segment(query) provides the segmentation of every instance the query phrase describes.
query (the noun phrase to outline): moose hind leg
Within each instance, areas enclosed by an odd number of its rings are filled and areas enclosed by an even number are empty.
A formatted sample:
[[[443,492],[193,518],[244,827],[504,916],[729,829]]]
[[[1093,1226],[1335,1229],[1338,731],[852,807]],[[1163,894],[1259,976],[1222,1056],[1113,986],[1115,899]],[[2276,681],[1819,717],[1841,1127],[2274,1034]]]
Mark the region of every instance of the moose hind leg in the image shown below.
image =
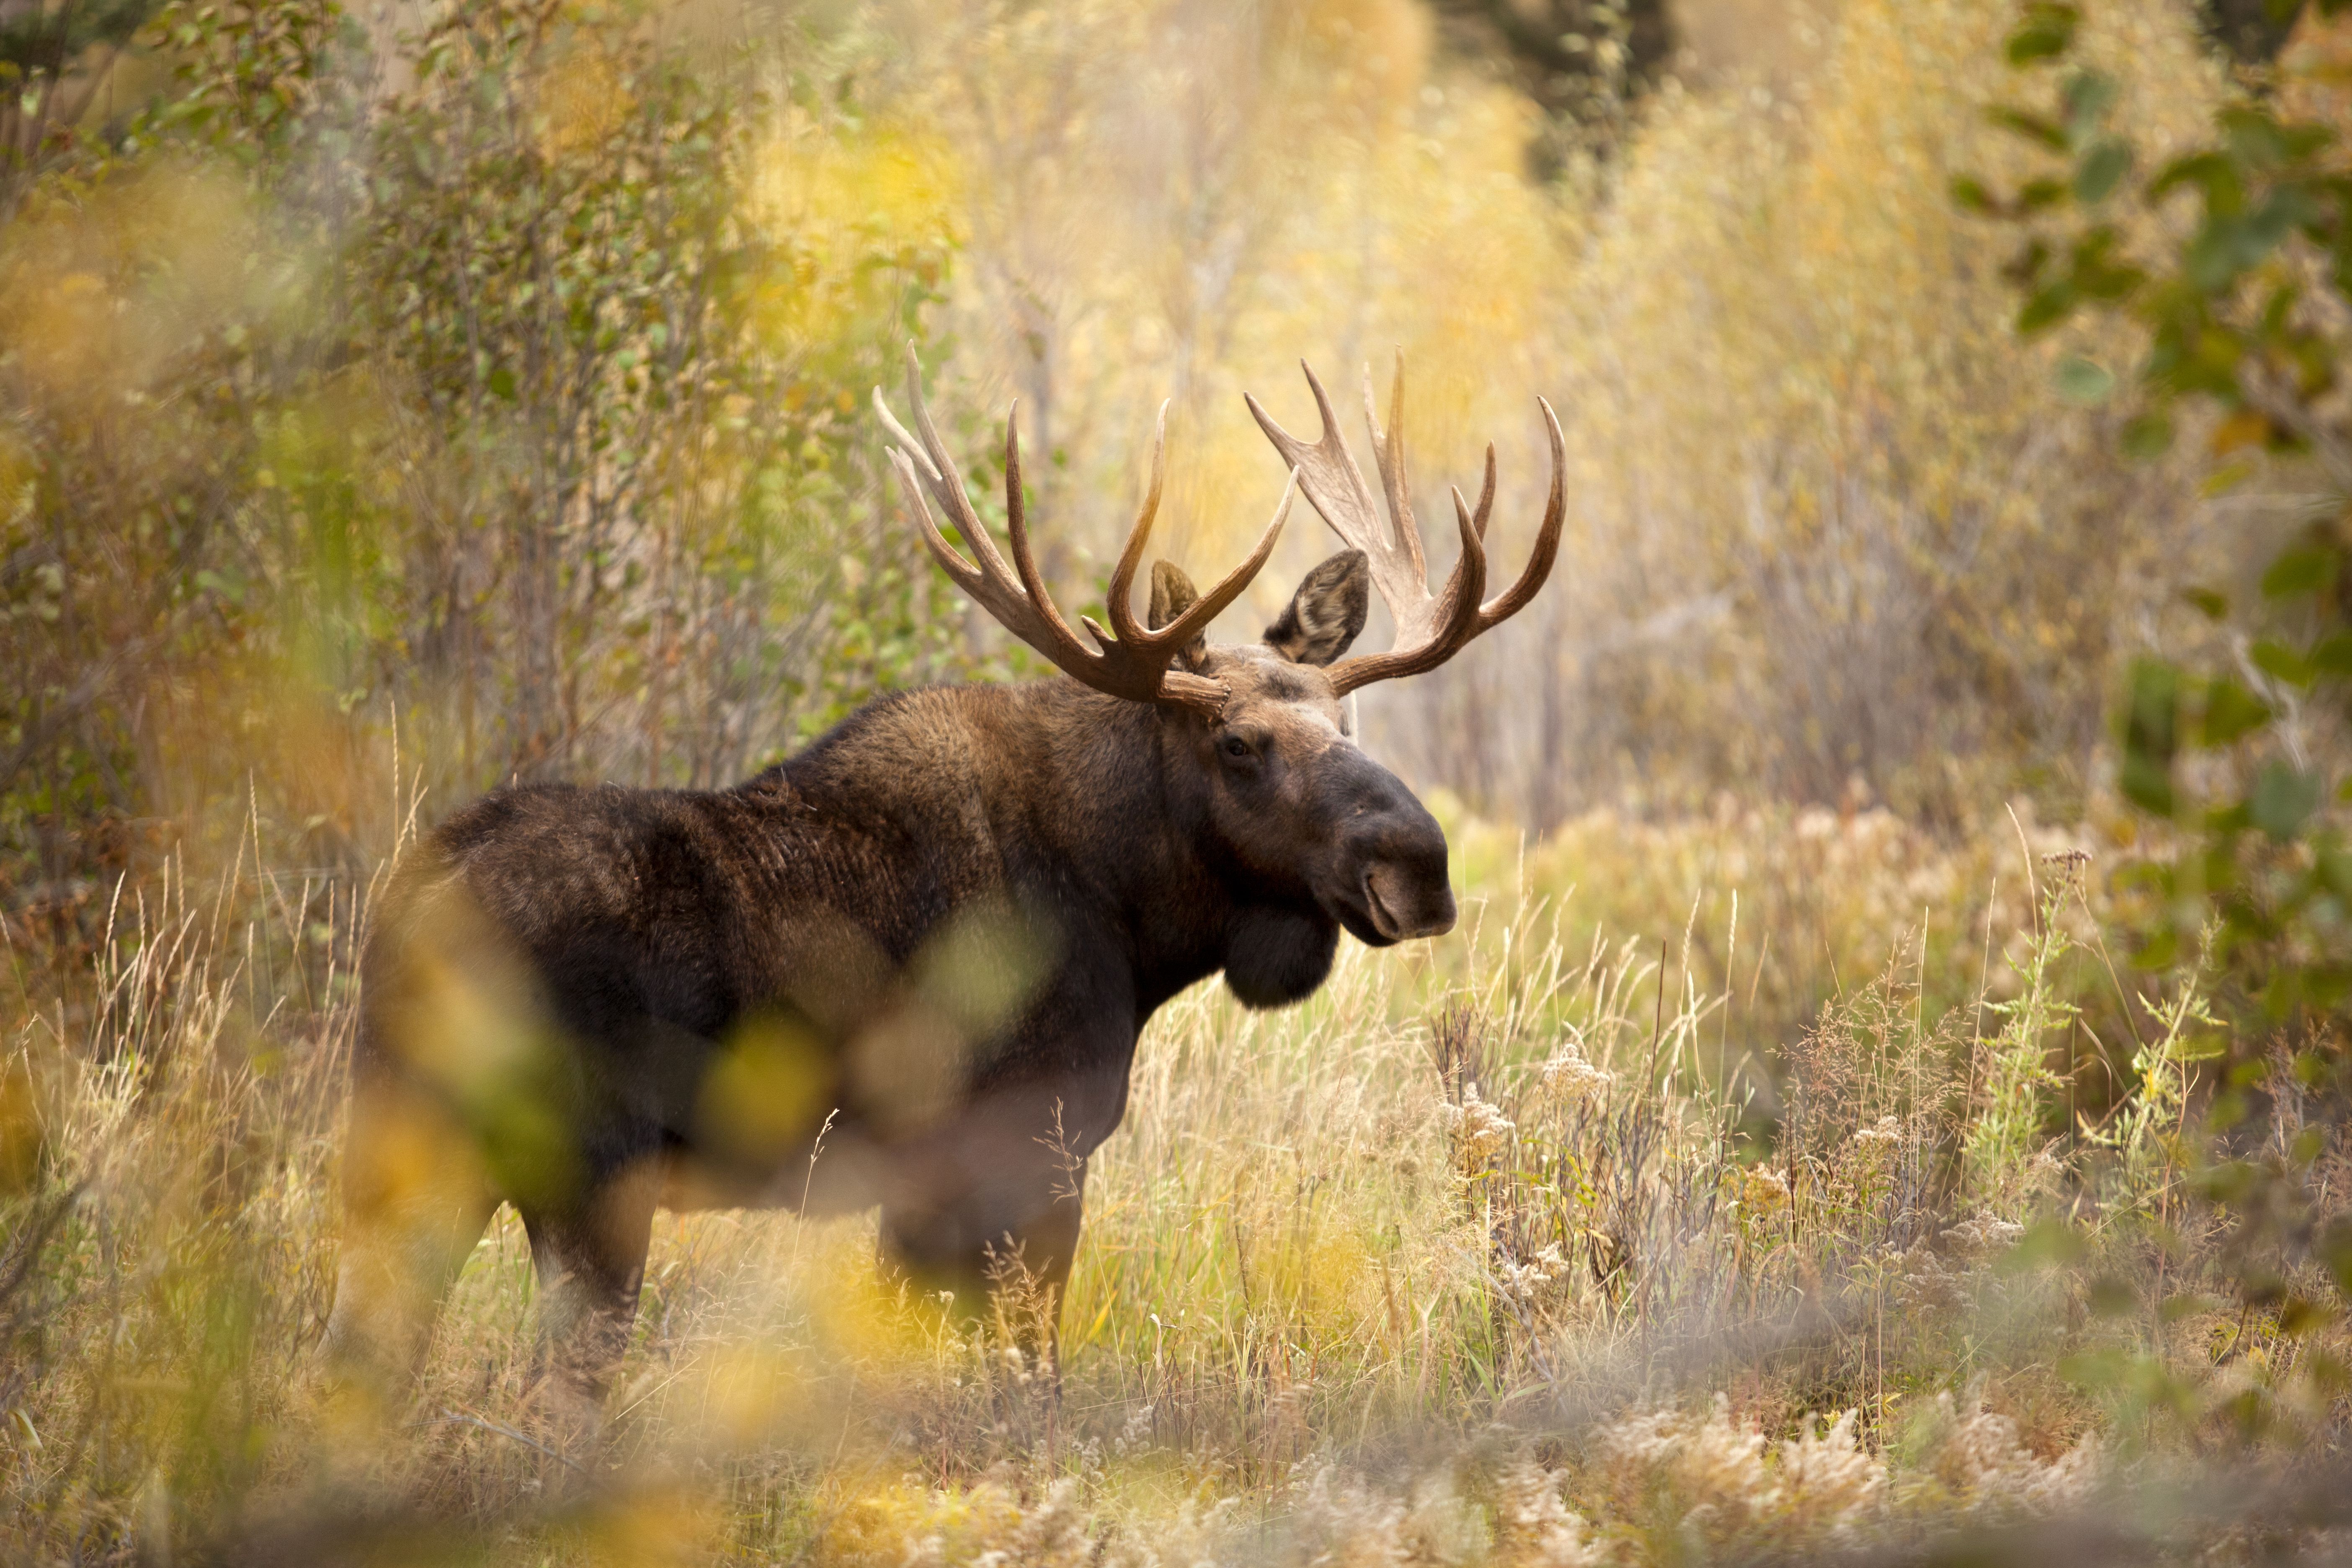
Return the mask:
[[[376,1083],[354,1093],[341,1175],[344,1214],[335,1297],[322,1348],[330,1372],[348,1390],[365,1394],[379,1404],[398,1396],[421,1365],[441,1302],[484,1230],[499,1202],[475,1146],[443,1107],[425,1095]]]
[[[541,1290],[539,1401],[566,1458],[592,1452],[602,1429],[602,1409],[612,1374],[626,1350],[641,1291],[653,1216],[663,1184],[657,1163],[646,1159],[630,1164],[561,1206],[524,1214]]]

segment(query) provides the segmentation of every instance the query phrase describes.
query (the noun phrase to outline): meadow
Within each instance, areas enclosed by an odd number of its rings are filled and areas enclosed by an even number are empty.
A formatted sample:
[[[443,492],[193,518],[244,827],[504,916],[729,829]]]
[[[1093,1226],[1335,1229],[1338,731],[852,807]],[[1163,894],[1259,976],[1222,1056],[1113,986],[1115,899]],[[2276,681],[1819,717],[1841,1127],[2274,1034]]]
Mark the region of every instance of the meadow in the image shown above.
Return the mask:
[[[1128,1122],[1097,1160],[1056,1378],[1018,1349],[1020,1323],[960,1324],[877,1270],[873,1222],[724,1212],[663,1216],[602,1460],[585,1463],[542,1443],[531,1398],[533,1271],[509,1212],[468,1262],[413,1401],[362,1410],[322,1381],[314,1355],[334,1278],[336,1138],[364,886],[294,885],[250,864],[211,886],[124,889],[83,996],[29,1009],[9,1077],[10,1158],[41,1173],[17,1200],[1,1285],[9,1321],[7,1553],[19,1561],[719,1561],[847,1563],[1593,1563],[1947,1549],[1956,1532],[2090,1528],[2111,1552],[2273,1540],[2283,1468],[2257,1494],[2218,1488],[2220,1456],[2277,1466],[2333,1429],[2340,1335],[2316,1310],[2233,1310],[2222,1290],[2237,1260],[2191,1200],[2183,1131],[2210,1025],[2194,984],[2127,978],[2104,952],[2106,844],[2002,816],[2002,833],[1955,849],[1876,812],[1748,815],[1658,829],[1597,814],[1532,843],[1444,803],[1466,896],[1458,935],[1391,954],[1349,948],[1323,994],[1291,1012],[1246,1013],[1212,984],[1179,998],[1145,1034]],[[2323,1187],[2339,1173],[2334,1136],[2304,1163]],[[2099,1055],[2085,1021],[2134,1032]]]
[[[1400,0],[342,4],[124,2],[1,16],[0,481],[0,1558],[34,1563],[731,1563],[845,1568],[1516,1568],[1753,1561],[2257,1563],[2341,1555],[2352,1289],[2343,1017],[2352,976],[2340,686],[2352,671],[2345,282],[2315,238],[2326,195],[2352,235],[2340,143],[2277,134],[2271,110],[2345,124],[2346,25],[2314,0],[2284,56],[2225,54],[2212,5],[1937,0]],[[1207,582],[1280,483],[1240,392],[1297,428],[1302,355],[1337,389],[1402,353],[1424,510],[1497,442],[1496,557],[1516,572],[1538,509],[1536,394],[1562,413],[1573,510],[1559,568],[1537,605],[1440,672],[1365,692],[1362,737],[1444,820],[1462,921],[1445,938],[1341,958],[1310,1002],[1252,1013],[1210,981],[1145,1030],[1125,1124],[1096,1158],[1055,1365],[1041,1361],[1021,1281],[977,1324],[877,1270],[876,1222],[728,1211],[663,1216],[601,1449],[555,1442],[535,1392],[536,1283],[520,1224],[504,1213],[468,1260],[415,1390],[373,1402],[321,1376],[359,956],[390,868],[435,820],[513,780],[708,787],[739,781],[885,689],[1040,672],[934,570],[896,507],[867,399],[910,342],[974,496],[998,493],[1003,412],[1017,397],[1044,574],[1070,610],[1092,609],[1171,399],[1166,552]],[[1330,542],[1302,511],[1220,640],[1252,637]],[[2089,311],[2145,287],[2196,322]],[[1505,13],[1577,27],[1527,52]],[[2179,276],[2099,268],[2172,246]],[[2255,176],[2306,182],[2248,218]]]

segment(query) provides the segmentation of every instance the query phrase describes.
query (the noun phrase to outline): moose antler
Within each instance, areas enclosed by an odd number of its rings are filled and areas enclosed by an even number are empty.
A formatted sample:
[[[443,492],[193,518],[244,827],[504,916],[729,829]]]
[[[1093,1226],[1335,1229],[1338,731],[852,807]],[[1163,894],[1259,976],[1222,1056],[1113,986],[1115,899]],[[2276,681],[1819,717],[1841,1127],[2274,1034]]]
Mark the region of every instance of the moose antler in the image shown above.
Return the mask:
[[[1166,627],[1148,631],[1133,613],[1131,591],[1161,495],[1166,405],[1157,423],[1150,485],[1107,589],[1107,609],[1112,631],[1081,616],[1099,652],[1082,645],[1053,602],[1030,550],[1024,508],[1016,422],[1009,411],[1006,428],[1006,513],[1013,563],[1009,569],[974,510],[925,406],[915,354],[908,353],[908,390],[920,442],[897,422],[876,387],[875,409],[898,444],[889,455],[929,552],[951,578],[1005,627],[1066,673],[1099,691],[1131,700],[1176,704],[1216,717],[1228,693],[1221,682],[1171,666],[1181,650],[1245,589],[1275,548],[1300,479],[1294,471],[1269,525],[1250,557]],[[977,566],[965,560],[942,535],[926,498],[925,489],[940,503],[978,559]]]
[[[1486,447],[1484,484],[1474,512],[1457,487],[1451,490],[1463,545],[1456,565],[1439,595],[1430,595],[1422,535],[1412,510],[1405,468],[1402,408],[1402,355],[1398,355],[1391,395],[1390,428],[1384,433],[1378,419],[1369,370],[1365,377],[1365,407],[1392,528],[1379,520],[1369,486],[1341,438],[1329,398],[1311,368],[1301,363],[1321,418],[1321,436],[1311,447],[1281,429],[1252,395],[1244,396],[1252,414],[1294,473],[1299,487],[1336,535],[1368,557],[1372,581],[1396,623],[1396,645],[1390,652],[1345,658],[1326,671],[1336,691],[1342,695],[1371,682],[1424,672],[1444,663],[1470,641],[1522,609],[1543,585],[1556,559],[1564,514],[1564,440],[1549,403],[1538,398],[1548,429],[1553,467],[1549,500],[1532,552],[1518,580],[1497,598],[1481,603],[1487,568],[1483,543],[1497,485],[1495,447]]]

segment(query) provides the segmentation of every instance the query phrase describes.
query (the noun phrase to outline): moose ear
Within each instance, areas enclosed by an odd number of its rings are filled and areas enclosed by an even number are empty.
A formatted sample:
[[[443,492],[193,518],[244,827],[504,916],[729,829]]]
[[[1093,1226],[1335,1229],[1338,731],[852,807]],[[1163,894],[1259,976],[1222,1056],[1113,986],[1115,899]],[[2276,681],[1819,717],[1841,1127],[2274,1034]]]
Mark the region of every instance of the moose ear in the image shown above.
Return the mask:
[[[1362,551],[1349,550],[1328,559],[1308,573],[1283,615],[1264,635],[1265,643],[1295,663],[1326,667],[1344,655],[1366,625],[1369,579],[1367,556]]]
[[[1149,628],[1156,631],[1172,623],[1194,605],[1201,595],[1188,576],[1172,563],[1163,559],[1153,563],[1147,617]],[[1208,647],[1204,634],[1193,637],[1177,656],[1187,669],[1197,670],[1205,658]]]

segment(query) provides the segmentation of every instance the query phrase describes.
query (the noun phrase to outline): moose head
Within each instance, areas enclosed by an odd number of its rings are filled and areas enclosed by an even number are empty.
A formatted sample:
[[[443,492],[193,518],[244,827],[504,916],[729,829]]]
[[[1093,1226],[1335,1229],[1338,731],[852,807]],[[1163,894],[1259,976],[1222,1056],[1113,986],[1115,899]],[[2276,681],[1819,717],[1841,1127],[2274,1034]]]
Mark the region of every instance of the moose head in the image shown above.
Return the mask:
[[[1291,471],[1279,505],[1249,556],[1204,595],[1170,562],[1154,564],[1147,621],[1138,621],[1131,597],[1162,494],[1166,406],[1156,430],[1150,484],[1107,588],[1108,628],[1082,616],[1091,648],[1076,635],[1048,593],[1031,550],[1024,504],[1017,424],[1007,416],[1004,489],[1010,565],[974,510],[927,410],[910,353],[908,385],[919,437],[899,425],[877,391],[876,408],[898,443],[890,456],[929,550],[951,579],[1011,632],[1073,678],[1102,692],[1160,709],[1168,790],[1196,804],[1211,852],[1256,895],[1224,965],[1229,986],[1250,1005],[1279,1005],[1308,994],[1327,974],[1340,927],[1374,948],[1450,931],[1455,918],[1442,830],[1410,789],[1359,747],[1345,699],[1364,685],[1433,669],[1526,605],[1545,583],[1557,555],[1564,513],[1564,445],[1556,415],[1539,399],[1553,458],[1549,500],[1528,565],[1507,591],[1486,600],[1486,535],[1496,493],[1496,455],[1490,444],[1475,507],[1452,489],[1461,552],[1442,590],[1433,595],[1406,472],[1401,355],[1384,429],[1366,375],[1364,404],[1388,512],[1383,524],[1367,481],[1341,439],[1328,393],[1304,365],[1322,426],[1312,445],[1286,432],[1252,395],[1247,405]],[[1262,569],[1301,489],[1346,548],[1309,572],[1283,613],[1254,644],[1212,645],[1205,632]],[[1350,655],[1376,589],[1396,625],[1396,646],[1384,653]],[[973,552],[969,561],[941,533],[934,500]]]

